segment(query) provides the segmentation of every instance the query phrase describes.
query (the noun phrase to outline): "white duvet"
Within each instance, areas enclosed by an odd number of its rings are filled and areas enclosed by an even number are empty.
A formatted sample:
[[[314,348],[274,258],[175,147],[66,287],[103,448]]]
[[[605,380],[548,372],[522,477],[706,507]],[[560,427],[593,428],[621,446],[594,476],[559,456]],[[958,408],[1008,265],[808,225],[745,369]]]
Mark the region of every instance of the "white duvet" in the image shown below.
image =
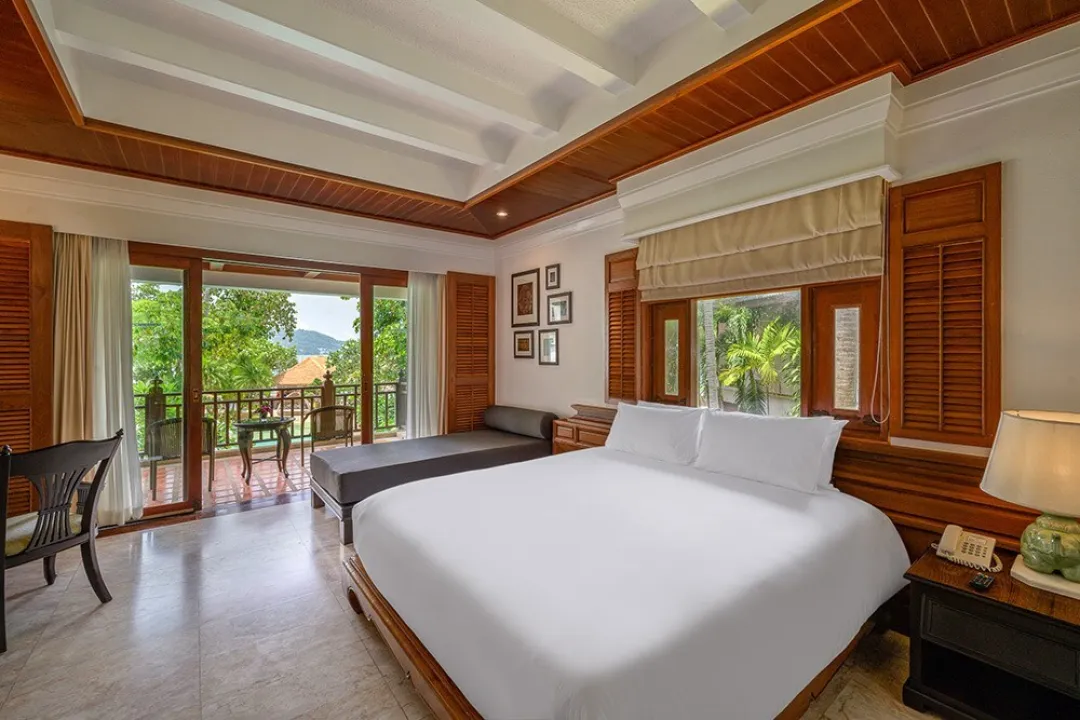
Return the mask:
[[[725,719],[768,720],[780,712],[851,640],[874,610],[902,587],[908,558],[893,524],[875,507],[831,489],[811,495],[600,448],[404,485],[374,495],[354,508],[355,547],[372,580],[478,711],[489,720],[658,720]]]

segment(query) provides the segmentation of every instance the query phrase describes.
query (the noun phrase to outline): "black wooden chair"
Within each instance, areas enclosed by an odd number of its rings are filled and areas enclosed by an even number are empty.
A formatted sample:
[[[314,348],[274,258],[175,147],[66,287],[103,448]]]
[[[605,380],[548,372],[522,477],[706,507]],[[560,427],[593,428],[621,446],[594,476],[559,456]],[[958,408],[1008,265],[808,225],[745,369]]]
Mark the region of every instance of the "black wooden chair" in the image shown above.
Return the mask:
[[[7,569],[42,559],[45,579],[50,586],[56,581],[56,553],[81,545],[83,564],[89,581],[102,604],[112,599],[101,575],[96,556],[97,506],[104,479],[124,435],[121,429],[113,438],[97,441],[76,441],[16,454],[6,445],[0,451],[0,516],[7,517],[8,489],[12,478],[25,477],[34,489],[38,502],[38,511],[8,518],[3,528],[4,562],[0,568],[0,600],[4,591],[4,575]],[[90,484],[81,515],[73,510],[76,492],[83,479],[96,465],[97,469]],[[0,601],[0,652],[7,651],[5,603]]]
[[[345,446],[350,446],[354,443],[355,425],[355,412],[352,407],[341,405],[330,405],[310,411],[301,419],[301,465],[304,466],[304,439],[303,424],[308,422],[311,436],[310,443],[310,451],[314,453],[316,441],[327,441],[337,439],[345,440]]]

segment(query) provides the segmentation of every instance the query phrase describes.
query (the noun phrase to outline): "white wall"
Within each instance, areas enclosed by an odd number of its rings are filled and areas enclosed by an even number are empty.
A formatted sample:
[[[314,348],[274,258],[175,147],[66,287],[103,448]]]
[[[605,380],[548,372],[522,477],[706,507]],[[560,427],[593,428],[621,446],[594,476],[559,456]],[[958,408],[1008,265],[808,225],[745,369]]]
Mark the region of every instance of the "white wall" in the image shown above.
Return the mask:
[[[894,148],[889,161],[902,175],[899,184],[998,161],[1003,162],[1003,396],[1004,407],[1080,411],[1080,106],[1080,26],[1072,26],[897,92],[904,120],[890,116],[887,125]],[[629,246],[618,241],[624,225],[618,218],[602,230],[553,239],[568,230],[555,222],[548,245],[541,226],[532,229],[529,241],[539,247],[499,260],[497,399],[502,403],[525,405],[567,413],[571,403],[603,401],[605,386],[605,324],[603,255]],[[511,272],[561,262],[567,288],[575,291],[574,324],[562,330],[562,366],[555,368],[538,367],[535,361],[511,359],[506,283]]]
[[[604,256],[632,246],[621,240],[621,223],[539,245],[501,249],[497,263],[496,365],[497,379],[496,399],[499,403],[549,410],[563,415],[572,414],[569,404],[581,402],[600,404],[604,402],[605,372],[606,319],[604,277]],[[572,324],[559,326],[559,366],[540,366],[537,359],[514,359],[512,352],[512,329],[510,325],[510,277],[513,273],[540,268],[542,288],[544,266],[561,263],[561,288],[555,292],[573,291]],[[541,328],[521,328],[535,331],[546,327],[546,291],[541,288]]]
[[[441,273],[451,270],[487,274],[494,273],[494,244],[488,240],[364,219],[345,215],[147,181],[0,155],[0,219],[51,225],[56,231],[78,233],[129,240],[256,254],[263,256],[336,262],[384,268]]]

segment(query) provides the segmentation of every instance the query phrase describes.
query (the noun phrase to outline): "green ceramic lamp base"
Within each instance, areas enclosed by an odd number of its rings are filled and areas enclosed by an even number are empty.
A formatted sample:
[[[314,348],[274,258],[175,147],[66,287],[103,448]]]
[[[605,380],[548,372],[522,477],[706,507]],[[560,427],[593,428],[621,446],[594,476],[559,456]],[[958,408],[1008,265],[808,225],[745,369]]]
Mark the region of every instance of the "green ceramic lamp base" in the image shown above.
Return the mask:
[[[1021,552],[1026,568],[1044,574],[1060,573],[1065,579],[1075,583],[1080,583],[1080,520],[1045,514],[1026,528],[1021,538]]]

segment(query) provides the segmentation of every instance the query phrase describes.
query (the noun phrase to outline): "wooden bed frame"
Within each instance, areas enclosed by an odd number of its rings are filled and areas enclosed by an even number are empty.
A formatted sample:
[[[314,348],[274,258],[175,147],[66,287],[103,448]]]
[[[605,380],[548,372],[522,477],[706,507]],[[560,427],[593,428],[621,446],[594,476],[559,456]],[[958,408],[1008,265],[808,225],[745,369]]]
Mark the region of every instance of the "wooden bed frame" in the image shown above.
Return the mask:
[[[437,718],[441,720],[484,720],[481,716],[380,592],[366,572],[358,556],[354,554],[344,564],[343,584],[351,607],[372,622],[393,653],[408,678]],[[797,720],[804,714],[812,700],[821,694],[860,641],[873,627],[873,621],[867,621],[847,647],[800,692],[778,716],[775,720]]]

